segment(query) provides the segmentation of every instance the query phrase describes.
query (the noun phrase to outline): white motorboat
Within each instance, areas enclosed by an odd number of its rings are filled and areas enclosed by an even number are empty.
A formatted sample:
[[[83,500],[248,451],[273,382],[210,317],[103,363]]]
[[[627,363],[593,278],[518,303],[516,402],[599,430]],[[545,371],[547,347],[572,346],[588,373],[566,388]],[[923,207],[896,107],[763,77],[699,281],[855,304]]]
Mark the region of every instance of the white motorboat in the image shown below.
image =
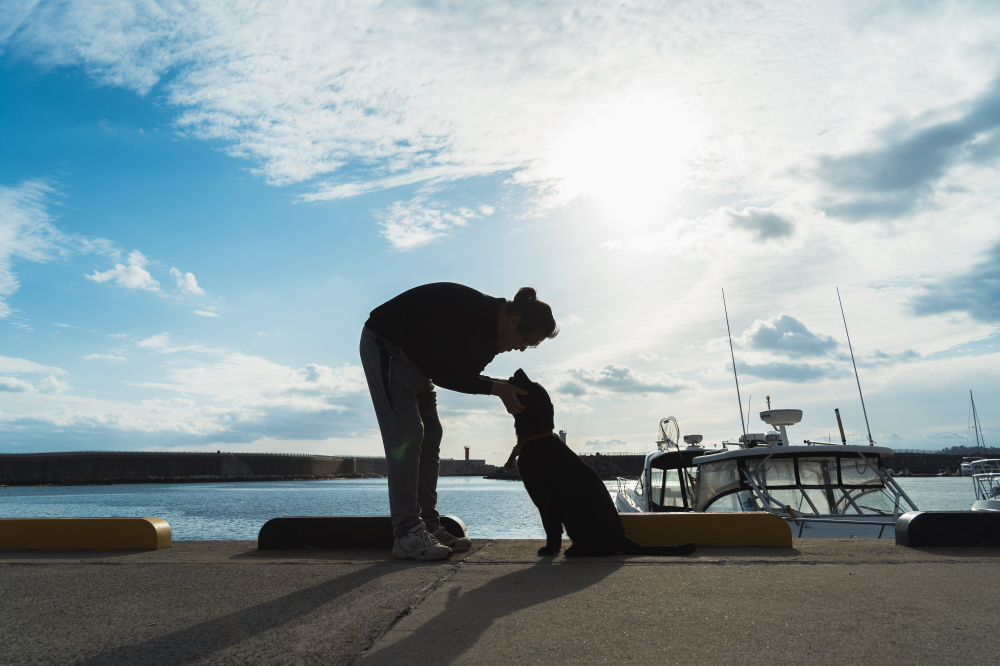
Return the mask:
[[[740,437],[740,443],[725,442],[720,448],[708,449],[700,446],[701,436],[685,436],[687,447],[664,445],[662,421],[660,451],[647,456],[642,476],[632,489],[620,481],[616,501],[619,512],[660,512],[669,511],[730,512],[767,511],[788,520],[795,538],[895,538],[895,522],[902,513],[919,510],[887,471],[884,462],[894,453],[887,447],[846,445],[806,442],[802,445],[790,445],[786,428],[801,420],[801,410],[769,410],[760,413],[761,419],[776,429],[766,433],[751,433]]]
[[[971,508],[972,511],[1000,511],[1000,459],[982,459],[971,462],[973,483],[976,498]]]

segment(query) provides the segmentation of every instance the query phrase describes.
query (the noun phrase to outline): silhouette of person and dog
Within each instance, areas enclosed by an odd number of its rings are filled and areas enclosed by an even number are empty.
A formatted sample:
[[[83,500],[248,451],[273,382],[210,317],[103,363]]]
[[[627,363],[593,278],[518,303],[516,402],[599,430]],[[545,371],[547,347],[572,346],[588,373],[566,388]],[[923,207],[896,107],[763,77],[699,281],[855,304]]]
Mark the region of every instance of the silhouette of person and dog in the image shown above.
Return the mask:
[[[463,393],[497,396],[514,419],[517,441],[507,466],[516,464],[531,499],[540,512],[547,544],[538,551],[538,556],[554,556],[560,551],[563,528],[574,544],[564,552],[566,557],[605,556],[621,552],[639,555],[686,555],[696,550],[694,543],[674,546],[643,546],[628,538],[610,495],[598,475],[553,433],[554,408],[546,390],[520,370],[506,380],[480,374],[498,354],[534,348],[559,333],[550,305],[538,299],[534,288],[523,286],[511,300],[491,297],[467,286],[451,283],[433,283],[410,289],[372,310],[361,334],[360,354],[385,449],[391,518],[394,540],[392,555],[398,559],[437,560],[471,549],[471,541],[463,535],[450,534],[442,525],[436,508],[440,447],[443,432],[437,410],[436,386]]]

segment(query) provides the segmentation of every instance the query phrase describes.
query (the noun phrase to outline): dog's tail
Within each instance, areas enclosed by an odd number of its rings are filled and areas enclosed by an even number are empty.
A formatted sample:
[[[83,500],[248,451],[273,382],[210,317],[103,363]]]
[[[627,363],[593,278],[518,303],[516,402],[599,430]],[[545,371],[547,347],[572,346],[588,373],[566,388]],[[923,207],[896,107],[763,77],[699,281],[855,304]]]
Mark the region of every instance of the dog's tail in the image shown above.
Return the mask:
[[[630,538],[625,537],[621,549],[625,554],[632,555],[663,556],[682,556],[692,554],[697,548],[696,543],[686,543],[675,546],[670,546],[662,545],[652,546],[640,544]]]

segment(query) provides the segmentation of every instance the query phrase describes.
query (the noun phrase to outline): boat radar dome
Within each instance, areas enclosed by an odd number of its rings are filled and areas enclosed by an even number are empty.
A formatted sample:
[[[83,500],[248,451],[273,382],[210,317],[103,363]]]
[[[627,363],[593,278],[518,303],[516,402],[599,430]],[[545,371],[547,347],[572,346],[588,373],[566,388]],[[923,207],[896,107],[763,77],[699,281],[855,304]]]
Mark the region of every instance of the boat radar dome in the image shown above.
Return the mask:
[[[683,435],[684,442],[690,446],[699,445],[703,440],[702,435]]]
[[[781,445],[788,446],[789,444],[786,431],[786,426],[794,425],[800,422],[802,418],[802,410],[794,409],[777,409],[760,412],[760,417],[762,421],[777,429],[781,440]]]
[[[802,410],[794,409],[778,409],[765,411],[760,413],[761,420],[766,423],[773,426],[788,426],[796,424],[800,422],[802,418]]]

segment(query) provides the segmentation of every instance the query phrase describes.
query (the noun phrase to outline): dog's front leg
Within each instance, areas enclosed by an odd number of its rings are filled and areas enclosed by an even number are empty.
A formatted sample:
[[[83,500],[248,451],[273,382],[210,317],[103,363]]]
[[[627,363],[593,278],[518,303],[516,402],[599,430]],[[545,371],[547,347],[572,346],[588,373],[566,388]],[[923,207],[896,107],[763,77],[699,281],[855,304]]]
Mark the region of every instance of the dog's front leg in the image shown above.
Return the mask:
[[[556,516],[548,516],[543,515],[542,520],[546,535],[546,545],[538,551],[537,555],[544,556],[554,556],[561,550],[563,526],[561,520]]]

